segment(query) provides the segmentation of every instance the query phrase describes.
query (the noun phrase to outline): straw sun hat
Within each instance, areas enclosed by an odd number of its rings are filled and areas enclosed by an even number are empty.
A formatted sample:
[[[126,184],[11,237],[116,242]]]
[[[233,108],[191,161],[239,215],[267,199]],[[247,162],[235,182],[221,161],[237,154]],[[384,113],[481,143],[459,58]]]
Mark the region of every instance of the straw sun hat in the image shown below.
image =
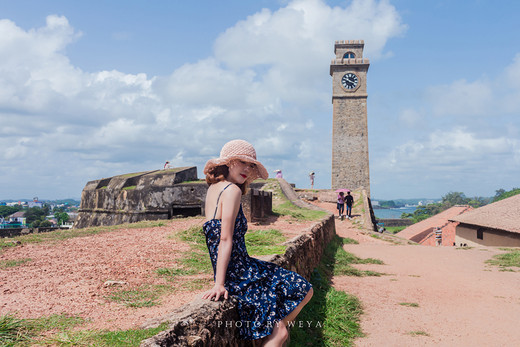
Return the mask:
[[[256,169],[250,179],[251,180],[258,178],[268,179],[268,173],[264,166],[260,162],[256,160],[256,152],[253,146],[246,141],[238,139],[227,142],[223,147],[222,147],[219,158],[207,160],[203,172],[206,175],[213,168],[217,166],[230,164],[228,163],[235,159],[254,164],[256,165]]]

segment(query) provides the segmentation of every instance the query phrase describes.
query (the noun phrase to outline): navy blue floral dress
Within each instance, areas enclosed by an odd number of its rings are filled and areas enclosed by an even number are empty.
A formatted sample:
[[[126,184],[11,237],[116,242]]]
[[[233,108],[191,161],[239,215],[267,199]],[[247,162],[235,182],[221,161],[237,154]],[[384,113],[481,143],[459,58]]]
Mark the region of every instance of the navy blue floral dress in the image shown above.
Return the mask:
[[[232,251],[226,274],[225,287],[230,295],[235,296],[238,300],[238,310],[242,323],[239,328],[241,339],[254,340],[270,335],[277,323],[291,313],[305,297],[312,286],[308,281],[298,274],[280,267],[274,264],[256,259],[249,256],[246,249],[244,237],[247,230],[247,221],[241,205],[235,221],[233,236],[233,244]],[[203,225],[206,240],[215,276],[221,229],[221,220],[213,218]]]

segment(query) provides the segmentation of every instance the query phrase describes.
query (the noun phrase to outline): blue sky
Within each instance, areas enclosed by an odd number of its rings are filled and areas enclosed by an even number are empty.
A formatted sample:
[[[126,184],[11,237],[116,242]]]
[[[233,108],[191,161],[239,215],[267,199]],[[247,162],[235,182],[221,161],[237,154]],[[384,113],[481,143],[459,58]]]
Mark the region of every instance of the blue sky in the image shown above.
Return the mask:
[[[509,189],[520,186],[520,39],[517,15],[520,5],[517,1],[333,1],[311,0],[283,1],[51,1],[0,1],[0,176],[2,180],[0,199],[79,197],[86,181],[120,174],[161,168],[166,159],[178,166],[197,165],[200,177],[205,160],[217,156],[222,145],[230,139],[242,138],[254,144],[259,158],[269,170],[282,169],[286,179],[300,187],[309,187],[307,172],[316,171],[316,188],[330,188],[332,104],[329,66],[335,40],[365,39],[365,55],[371,62],[368,77],[368,111],[371,185],[372,198],[383,199],[422,197],[437,198],[450,191],[462,191],[468,196],[491,196],[499,188]]]

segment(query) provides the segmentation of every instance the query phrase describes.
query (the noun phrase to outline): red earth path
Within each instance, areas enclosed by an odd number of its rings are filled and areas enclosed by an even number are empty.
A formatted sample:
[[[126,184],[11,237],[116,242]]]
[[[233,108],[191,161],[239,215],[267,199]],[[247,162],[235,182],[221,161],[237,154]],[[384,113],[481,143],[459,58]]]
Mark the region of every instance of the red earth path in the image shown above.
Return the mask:
[[[333,278],[334,287],[359,297],[365,313],[361,316],[361,327],[366,336],[355,340],[355,346],[520,346],[520,268],[511,268],[515,271],[501,271],[497,266],[486,265],[485,261],[504,251],[493,247],[482,247],[467,249],[458,249],[454,247],[434,247],[405,244],[397,244],[371,237],[372,232],[360,229],[348,220],[336,220],[336,230],[339,236],[355,239],[360,243],[343,245],[345,250],[362,258],[374,258],[382,260],[386,265],[354,265],[357,269],[381,272],[387,274],[380,277],[362,277],[338,276]],[[335,212],[335,204],[320,203],[322,207]],[[416,304],[411,306],[403,303]]]

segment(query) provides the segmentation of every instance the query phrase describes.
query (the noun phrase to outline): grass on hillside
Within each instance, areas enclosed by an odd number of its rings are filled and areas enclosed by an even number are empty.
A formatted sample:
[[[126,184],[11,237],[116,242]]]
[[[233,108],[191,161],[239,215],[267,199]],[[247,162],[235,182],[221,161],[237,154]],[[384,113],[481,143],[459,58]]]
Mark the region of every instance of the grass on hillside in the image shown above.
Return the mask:
[[[128,229],[147,228],[163,226],[167,224],[167,221],[159,221],[144,221],[133,223],[129,223],[110,226],[103,226],[79,229],[63,229],[42,233],[36,233],[18,236],[10,239],[0,239],[0,249],[8,247],[17,247],[16,241],[20,241],[18,245],[47,242],[56,242],[77,237],[83,237],[123,229]]]
[[[139,308],[142,307],[149,307],[154,306],[159,304],[158,299],[159,301],[160,296],[174,290],[171,286],[159,285],[146,285],[131,289],[118,290],[109,295],[107,299],[121,304],[127,307]]]
[[[19,266],[29,262],[33,260],[29,258],[22,258],[24,259],[5,260],[0,260],[0,269],[4,269]]]
[[[290,201],[287,198],[283,193],[279,185],[278,181],[274,180],[267,180],[265,185],[263,186],[262,190],[271,191],[273,195],[273,202],[272,211],[274,215],[282,216],[285,215],[290,216],[296,220],[301,221],[317,220],[322,218],[327,215],[327,212],[318,210],[313,210],[299,207],[295,205]]]
[[[359,323],[359,319],[362,312],[361,304],[357,298],[351,295],[333,288],[330,283],[331,277],[336,274],[338,264],[342,260],[337,258],[342,252],[342,240],[337,236],[326,247],[321,262],[312,275],[311,281],[314,291],[314,295],[310,302],[306,305],[298,316],[294,326],[291,330],[290,346],[352,346],[354,338],[363,336]]]
[[[393,227],[385,227],[385,230],[390,233],[395,234],[405,229],[408,226],[395,226]]]
[[[378,259],[369,258],[363,259],[356,256],[351,253],[345,251],[342,247],[338,247],[335,252],[333,256],[334,262],[334,275],[337,276],[343,275],[360,277],[363,276],[380,276],[384,274],[373,271],[363,271],[355,268],[350,264],[375,264],[384,265],[384,262]],[[332,242],[343,244],[343,240],[337,236]],[[328,256],[324,254],[324,258]]]
[[[299,221],[303,221],[316,220],[320,219],[327,215],[327,212],[318,210],[314,210],[301,208],[291,203],[289,200],[277,205],[273,205],[272,211],[274,215],[287,215]]]
[[[510,252],[493,256],[493,259],[490,259],[485,262],[489,264],[498,266],[502,268],[515,267],[520,267],[520,250],[518,249],[510,249],[509,248]]]
[[[76,316],[70,316],[61,314],[33,319],[21,319],[11,315],[0,316],[0,346],[7,346],[50,345],[57,346],[83,346],[116,347],[139,346],[142,340],[155,335],[168,327],[164,324],[154,329],[147,329],[139,330],[135,329],[115,331],[79,331],[75,329],[85,323],[85,320]]]

